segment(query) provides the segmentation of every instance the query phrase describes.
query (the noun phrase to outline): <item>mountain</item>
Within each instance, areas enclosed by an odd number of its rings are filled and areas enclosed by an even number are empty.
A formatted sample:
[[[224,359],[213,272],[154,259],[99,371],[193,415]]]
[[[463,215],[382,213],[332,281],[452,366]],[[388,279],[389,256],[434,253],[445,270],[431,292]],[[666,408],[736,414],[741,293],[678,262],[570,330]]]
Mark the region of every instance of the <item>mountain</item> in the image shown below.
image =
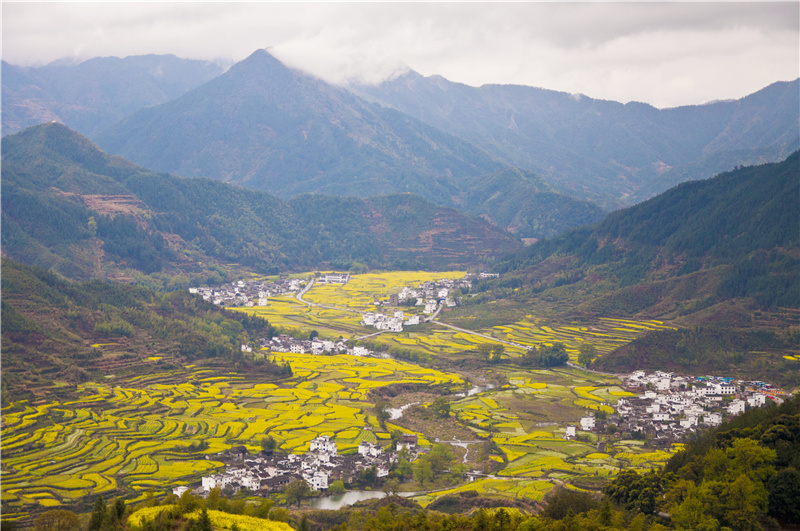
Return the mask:
[[[286,198],[308,192],[362,197],[379,194],[411,192],[443,205],[452,205],[459,178],[491,173],[501,168],[492,158],[461,140],[448,135],[396,111],[366,103],[349,92],[297,71],[289,69],[264,50],[258,50],[217,78],[175,100],[154,108],[144,109],[97,136],[97,143],[106,150],[153,169],[193,177],[203,176],[271,193]]]
[[[12,134],[30,126],[45,122],[58,121],[90,137],[137,110],[167,102],[221,74],[224,70],[218,65],[208,61],[180,59],[172,55],[144,55],[122,58],[110,57],[94,58],[78,64],[53,63],[42,67],[21,67],[2,62],[2,135]]]
[[[784,161],[739,169],[708,180],[684,183],[639,205],[615,212],[593,227],[574,230],[567,234],[523,250],[498,264],[497,271],[524,276],[529,287],[536,285],[539,291],[555,286],[558,277],[573,290],[594,293],[595,297],[584,297],[580,310],[592,313],[662,317],[696,314],[732,299],[749,299],[766,308],[800,307],[799,263],[800,231],[797,204],[800,191],[798,151]]]
[[[147,274],[169,281],[171,275],[191,275],[195,280],[220,279],[230,267],[244,267],[261,273],[360,264],[374,266],[449,268],[476,266],[519,247],[518,241],[486,222],[451,209],[436,206],[409,194],[364,199],[305,195],[287,202],[270,195],[207,179],[189,179],[154,173],[119,157],[107,155],[86,138],[58,123],[39,125],[2,139],[2,254],[25,263],[53,269],[72,278],[106,277],[127,280]]]
[[[781,160],[800,147],[798,128],[800,121],[800,80],[776,83],[740,100],[660,110],[646,104],[633,102],[626,104],[538,88],[512,85],[485,85],[478,88],[448,81],[440,76],[424,77],[412,70],[375,86],[355,86],[350,88],[362,97],[396,109],[469,142],[509,165],[533,171],[562,191],[579,198],[590,200],[608,208],[635,203],[653,196],[684,180],[707,178],[736,166]]]
[[[483,217],[500,227],[523,238],[538,239],[553,237],[577,226],[592,224],[604,218],[607,213],[592,203],[575,199],[560,192],[532,172],[515,168],[507,168],[491,174],[465,179],[462,184],[462,192],[457,201],[458,207],[463,211]]]

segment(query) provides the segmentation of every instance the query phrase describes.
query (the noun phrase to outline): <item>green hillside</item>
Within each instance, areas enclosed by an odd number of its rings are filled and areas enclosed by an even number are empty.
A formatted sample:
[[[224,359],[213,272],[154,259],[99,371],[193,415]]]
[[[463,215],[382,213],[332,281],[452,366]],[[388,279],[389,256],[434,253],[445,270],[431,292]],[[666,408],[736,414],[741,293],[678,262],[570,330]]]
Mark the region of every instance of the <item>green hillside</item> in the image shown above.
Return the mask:
[[[796,307],[800,306],[798,282],[798,247],[800,239],[796,202],[800,190],[798,152],[782,162],[745,168],[722,174],[710,180],[685,183],[639,205],[613,213],[594,227],[575,230],[566,235],[523,250],[499,263],[496,271],[524,277],[527,285],[537,284],[538,288],[555,287],[555,278],[563,278],[562,284],[579,284],[589,292],[606,298],[584,303],[587,310],[600,311],[604,308],[630,314],[650,311],[652,315],[675,315],[684,310],[693,311],[684,304],[693,300],[699,304],[694,311],[731,298],[751,298],[764,307]],[[557,261],[563,264],[557,272],[547,267]],[[671,298],[673,305],[665,306],[665,298]]]
[[[80,283],[68,280],[49,271],[2,259],[2,326],[3,392],[14,400],[74,392],[74,385],[110,374],[125,376],[169,370],[186,362],[220,365],[231,369],[238,364],[243,369],[263,372],[265,376],[280,375],[283,368],[244,359],[239,345],[271,334],[272,328],[266,320],[236,312],[227,312],[182,290],[160,295],[146,288],[98,280]]]
[[[649,332],[641,338],[593,362],[596,368],[619,373],[636,369],[665,370],[701,374],[722,372],[740,377],[778,382],[791,388],[800,386],[800,368],[795,360],[800,319],[800,228],[796,201],[800,194],[798,152],[782,162],[742,168],[705,181],[686,182],[642,204],[612,213],[602,222],[531,246],[498,262],[494,269],[502,274],[500,279],[482,282],[472,290],[472,309],[459,310],[466,315],[480,314],[480,304],[495,301],[494,312],[529,306],[557,321],[599,317],[666,319],[681,329]]]
[[[53,269],[73,278],[105,277],[129,280],[147,273],[150,277],[184,275],[202,282],[223,278],[230,267],[241,267],[261,273],[361,264],[376,267],[402,267],[405,263],[434,268],[478,266],[494,256],[518,248],[520,244],[504,232],[482,221],[408,195],[363,200],[338,197],[310,196],[286,202],[262,192],[255,192],[212,180],[179,178],[142,169],[123,159],[106,155],[87,139],[59,124],[43,124],[3,139],[2,232],[4,255],[31,264]]]

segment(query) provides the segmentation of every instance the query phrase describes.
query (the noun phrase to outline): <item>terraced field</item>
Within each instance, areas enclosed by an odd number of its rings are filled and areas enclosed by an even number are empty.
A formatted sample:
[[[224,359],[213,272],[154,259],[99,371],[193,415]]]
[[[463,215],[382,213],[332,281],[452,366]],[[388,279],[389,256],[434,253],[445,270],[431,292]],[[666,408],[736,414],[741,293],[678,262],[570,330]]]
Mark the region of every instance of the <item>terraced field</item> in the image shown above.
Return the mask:
[[[456,489],[428,494],[419,498],[420,503],[430,503],[435,497],[464,490],[475,490],[538,499],[558,483],[595,483],[600,479],[616,475],[623,468],[647,468],[663,464],[671,455],[668,451],[644,451],[641,441],[620,440],[609,435],[578,431],[579,439],[565,440],[567,425],[578,426],[581,415],[598,409],[611,412],[619,397],[631,394],[619,388],[617,380],[572,369],[518,371],[511,369],[508,375],[509,385],[452,402],[451,409],[460,420],[469,425],[479,436],[491,438],[505,455],[496,459],[504,464],[502,470],[493,476],[480,479]],[[606,452],[598,452],[596,444],[601,440],[607,441]]]
[[[22,401],[3,408],[2,467],[2,500],[5,510],[18,507],[22,516],[27,505],[54,506],[86,495],[119,490],[134,498],[151,487],[159,489],[184,482],[221,465],[212,455],[236,445],[245,445],[252,451],[260,450],[259,441],[267,432],[274,436],[285,451],[306,452],[310,440],[324,433],[334,438],[340,451],[355,450],[360,441],[385,437],[374,418],[364,413],[373,406],[366,397],[370,389],[390,382],[462,385],[461,377],[393,360],[345,356],[317,357],[306,355],[286,355],[295,375],[291,381],[281,384],[261,383],[250,377],[233,373],[220,375],[208,370],[187,369],[183,372],[134,379],[121,386],[93,383],[80,387],[81,398],[73,402],[32,405]],[[209,445],[204,451],[189,446],[202,441]],[[420,444],[429,444],[423,434],[419,434]]]
[[[415,287],[425,282],[434,281],[444,278],[459,279],[465,276],[466,272],[449,271],[445,273],[417,271],[394,271],[381,273],[372,273],[352,276],[350,282],[344,285],[335,284],[315,285],[304,298],[312,302],[325,304],[362,311],[370,311],[375,308],[373,303],[377,299],[386,300],[390,294],[399,293],[404,286]]]
[[[343,356],[321,357],[299,354],[277,354],[277,362],[289,361],[295,376],[288,382],[268,383],[251,376],[232,373],[222,374],[190,365],[181,370],[100,383],[89,383],[79,388],[80,399],[63,403],[12,403],[3,408],[1,499],[5,518],[23,518],[32,507],[54,507],[93,493],[123,494],[129,499],[143,499],[144,491],[187,482],[222,465],[213,455],[233,446],[243,445],[256,452],[265,433],[273,435],[284,450],[303,453],[313,438],[323,433],[333,437],[341,451],[353,451],[362,440],[388,439],[370,413],[369,390],[392,383],[419,383],[457,387],[465,384],[460,376],[388,359]],[[477,490],[538,499],[553,486],[562,482],[584,484],[617,473],[621,467],[647,467],[663,462],[670,454],[645,450],[639,441],[623,441],[591,433],[581,433],[581,441],[564,440],[565,429],[588,411],[611,412],[619,397],[627,395],[614,379],[570,369],[525,371],[502,365],[492,369],[506,374],[508,386],[452,401],[452,412],[479,437],[491,438],[504,455],[493,455],[504,466],[499,473],[453,490]],[[324,337],[357,337],[374,331],[359,324],[360,312],[374,308],[371,301],[442,276],[436,273],[391,273],[354,276],[348,285],[315,286],[305,297],[309,300],[342,308],[309,307],[290,297],[271,298],[268,307],[241,309],[267,317],[271,323],[289,329],[316,330]],[[496,339],[537,346],[562,342],[573,357],[582,343],[590,342],[603,354],[649,330],[668,328],[663,322],[602,319],[589,323],[555,325],[530,316],[518,322],[479,331]],[[398,334],[385,334],[372,338],[378,345],[407,347],[434,356],[458,357],[491,339],[429,324]],[[599,436],[609,441],[605,452],[596,451]],[[97,344],[96,348],[125,350],[120,344]],[[450,491],[421,496],[422,504]],[[506,353],[514,357],[525,350],[506,346]],[[430,444],[423,433],[418,434],[421,445]]]
[[[307,301],[336,307],[342,310],[304,305],[292,297],[271,297],[269,306],[237,309],[262,316],[274,324],[286,328],[296,328],[307,333],[314,329],[324,337],[335,338],[342,336],[348,338],[359,337],[373,333],[374,329],[360,325],[360,313],[380,310],[373,305],[375,299],[387,299],[389,294],[398,292],[405,286],[417,286],[426,281],[438,280],[444,275],[450,278],[461,278],[465,273],[388,272],[380,274],[354,275],[348,284],[315,285],[304,297]],[[564,344],[572,360],[576,361],[580,346],[585,343],[593,344],[599,354],[607,353],[648,331],[673,328],[660,321],[640,321],[621,319],[601,318],[588,323],[552,324],[529,314],[525,319],[509,324],[475,331],[487,336],[524,346],[549,346],[559,342]],[[484,343],[494,343],[491,339],[431,324],[424,327],[407,327],[403,333],[384,334],[371,338],[372,342],[388,350],[392,347],[401,347],[418,351],[431,356],[445,355],[453,356]],[[525,350],[508,344],[505,351],[511,356],[522,355]],[[419,313],[419,308],[401,307],[406,312]],[[447,322],[446,314],[439,319]]]

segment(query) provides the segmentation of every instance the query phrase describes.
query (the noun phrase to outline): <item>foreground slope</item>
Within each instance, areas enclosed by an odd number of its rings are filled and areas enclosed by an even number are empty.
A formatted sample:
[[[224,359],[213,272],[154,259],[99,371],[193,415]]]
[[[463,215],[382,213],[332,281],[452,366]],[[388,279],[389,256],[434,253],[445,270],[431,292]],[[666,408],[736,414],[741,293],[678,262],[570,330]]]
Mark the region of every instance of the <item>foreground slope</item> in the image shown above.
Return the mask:
[[[396,109],[476,145],[509,165],[535,171],[549,182],[573,195],[608,206],[632,204],[657,194],[685,180],[706,178],[739,165],[781,160],[800,146],[798,127],[800,120],[799,80],[775,83],[740,100],[659,110],[647,104],[632,102],[626,104],[527,86],[489,85],[474,87],[448,81],[440,76],[425,77],[412,71],[376,86],[353,86],[354,93]]]
[[[421,199],[407,195],[367,200],[316,196],[296,199],[288,203],[262,192],[254,192],[208,179],[185,179],[150,172],[120,158],[106,155],[87,139],[59,124],[44,124],[3,139],[3,253],[22,262],[52,268],[74,278],[104,277],[127,278],[138,273],[181,273],[206,276],[233,263],[266,274],[281,270],[331,266],[349,267],[353,261],[372,266],[389,266],[399,258],[425,267],[444,268],[477,265],[497,255],[518,248],[520,244],[487,222],[430,204]]]

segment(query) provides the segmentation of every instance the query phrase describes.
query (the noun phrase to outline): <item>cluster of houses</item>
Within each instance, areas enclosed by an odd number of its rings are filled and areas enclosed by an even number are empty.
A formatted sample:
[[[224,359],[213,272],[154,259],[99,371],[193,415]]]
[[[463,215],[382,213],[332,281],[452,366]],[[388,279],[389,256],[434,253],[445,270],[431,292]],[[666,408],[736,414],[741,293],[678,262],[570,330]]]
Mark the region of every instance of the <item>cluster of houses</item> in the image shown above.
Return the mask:
[[[365,326],[373,327],[378,330],[397,332],[403,332],[403,325],[416,325],[420,324],[420,315],[409,315],[407,319],[403,311],[395,311],[392,316],[377,312],[367,312],[363,314],[361,324]]]
[[[388,453],[376,444],[365,441],[360,442],[357,453],[352,455],[339,455],[335,442],[326,435],[321,435],[310,442],[309,450],[303,455],[292,454],[286,455],[279,455],[272,452],[263,451],[256,455],[250,455],[245,447],[237,447],[227,451],[223,458],[229,465],[223,473],[202,477],[199,494],[207,493],[217,487],[223,490],[229,489],[235,492],[243,488],[256,493],[266,493],[282,489],[287,484],[300,479],[305,480],[312,490],[325,490],[333,481],[341,480],[345,483],[352,483],[356,481],[363,470],[375,468],[377,479],[388,476],[391,465],[398,460],[398,453],[405,449],[413,461],[418,455],[417,436],[407,433],[397,445],[397,451]]]
[[[461,279],[452,279],[444,278],[435,282],[431,281],[423,283],[415,288],[403,287],[399,293],[390,295],[389,301],[375,301],[376,306],[386,305],[393,306],[407,305],[413,302],[414,305],[423,307],[423,314],[430,315],[436,313],[440,306],[453,307],[458,303],[452,295],[453,290],[459,288],[471,288],[473,276],[467,276]],[[403,332],[403,326],[418,325],[421,321],[420,316],[416,314],[407,315],[402,311],[394,311],[392,315],[376,312],[368,312],[362,315],[361,325],[374,327],[378,330],[396,332]]]
[[[269,297],[298,293],[307,282],[307,279],[287,279],[276,282],[262,281],[251,281],[241,280],[213,288],[205,286],[188,288],[190,293],[198,294],[205,300],[219,306],[232,307],[242,306],[246,307],[261,306],[267,306]]]
[[[645,437],[656,446],[667,446],[702,426],[718,426],[725,416],[735,416],[742,413],[749,407],[760,407],[766,405],[767,387],[763,382],[749,382],[735,381],[731,378],[678,376],[671,373],[657,371],[651,375],[641,371],[636,371],[624,378],[624,388],[637,396],[620,397],[617,404],[617,414],[603,421],[590,414],[581,418],[579,427],[583,431],[602,431],[612,422],[616,427],[616,435],[629,434]],[[565,437],[576,437],[576,426],[569,426]]]
[[[270,338],[263,338],[258,341],[261,348],[269,348],[271,352],[290,353],[310,353],[315,355],[330,354],[345,354],[357,356],[365,356],[372,355],[381,357],[382,355],[374,352],[362,346],[348,346],[346,340],[342,339],[334,341],[321,339],[317,338],[308,340],[301,340],[285,334],[283,334]]]
[[[283,279],[276,282],[262,281],[240,280],[212,288],[206,286],[189,288],[190,293],[201,295],[203,299],[217,305],[228,307],[242,307],[267,306],[269,297],[295,294],[301,291],[304,286],[308,284],[310,279]],[[314,282],[321,284],[345,284],[349,282],[351,277],[346,273],[327,273],[319,276]]]

